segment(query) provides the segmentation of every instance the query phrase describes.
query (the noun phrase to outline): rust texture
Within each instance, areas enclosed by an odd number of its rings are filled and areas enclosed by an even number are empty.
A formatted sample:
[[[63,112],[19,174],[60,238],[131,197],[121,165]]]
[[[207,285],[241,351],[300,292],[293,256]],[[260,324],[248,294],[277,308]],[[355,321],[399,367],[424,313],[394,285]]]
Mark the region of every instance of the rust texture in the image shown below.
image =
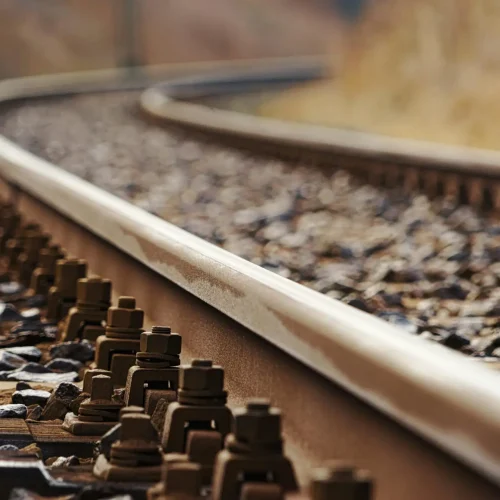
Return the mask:
[[[108,310],[105,334],[97,338],[95,360],[97,368],[109,370],[113,373],[113,378],[115,385],[124,386],[126,382],[129,368],[135,364],[136,358],[136,354],[140,349],[140,336],[143,331],[144,313],[141,309],[137,308],[135,298],[128,296],[120,296],[116,307],[110,307]]]
[[[186,460],[201,464],[202,468],[202,479],[204,484],[210,484],[216,455],[222,448],[224,440],[231,431],[233,420],[232,413],[226,405],[227,393],[224,389],[224,370],[219,366],[214,366],[211,360],[197,360],[181,368],[178,395],[178,402],[171,403],[167,409],[162,439],[162,447],[166,453],[185,454]]]
[[[163,458],[159,444],[157,434],[151,423],[151,417],[145,414],[137,413],[126,413],[121,416],[120,439],[111,445],[109,462],[103,454],[99,455],[94,468],[94,473],[98,478],[114,481],[133,481],[156,482],[160,480],[161,476]]]
[[[183,331],[183,354],[187,359],[209,357],[224,365],[226,372],[226,387],[230,395],[230,405],[240,405],[249,397],[260,395],[270,398],[285,414],[283,429],[289,444],[287,450],[304,482],[308,481],[308,471],[329,459],[350,459],[359,466],[370,470],[377,479],[376,498],[386,500],[420,500],[424,498],[453,498],[457,500],[476,498],[491,500],[498,498],[498,489],[486,479],[351,395],[232,320],[100,239],[21,191],[19,198],[21,213],[27,219],[34,217],[49,229],[55,240],[64,242],[68,252],[86,258],[93,271],[111,278],[115,293],[125,295],[134,294],[140,304],[146,304],[149,324],[169,324],[177,331]],[[436,408],[435,404],[427,405],[421,404],[431,412]],[[290,387],[295,396],[290,398]]]
[[[84,278],[87,273],[87,262],[82,259],[64,259],[57,261],[56,265],[55,280],[54,286],[50,288],[48,297],[47,320],[57,322],[61,321],[75,304],[77,299],[77,283],[80,278]]]
[[[276,408],[272,408],[267,400],[255,399],[248,402],[245,408],[234,410],[234,432],[226,437],[225,449],[218,454],[216,459],[213,480],[213,488],[212,499],[217,500],[229,500],[237,498],[242,482],[273,482],[279,485],[285,492],[298,490],[298,485],[292,463],[283,453],[283,446],[281,432],[281,412]]]
[[[79,279],[77,283],[77,299],[76,306],[70,309],[62,334],[62,341],[73,341],[77,339],[86,339],[94,342],[99,336],[105,333],[104,323],[105,323],[108,309],[111,304],[111,281],[107,279],[103,279],[99,277]]]
[[[63,424],[63,428],[73,434],[78,435],[85,435],[100,436],[116,425],[119,420],[120,411],[123,407],[123,403],[112,399],[113,393],[113,381],[111,377],[107,375],[96,374],[91,378],[90,387],[90,397],[81,403],[79,408],[78,417],[72,413],[68,413]]]
[[[148,490],[147,500],[176,500],[181,498],[184,500],[197,500],[201,499],[201,476],[201,465],[194,463],[189,463],[175,462],[164,466],[162,472],[162,480],[157,484]]]
[[[163,395],[158,393],[156,399],[163,397],[169,400],[175,400],[178,383],[179,371],[176,366],[180,364],[180,358],[182,339],[180,335],[171,333],[171,328],[163,326],[153,326],[150,332],[142,332],[140,339],[140,350],[136,354],[136,364],[129,369],[126,382],[125,397],[125,404],[130,405],[146,406],[146,394],[148,389],[166,391]],[[152,414],[155,408],[154,404],[147,404],[146,413]]]
[[[45,248],[40,248],[38,259],[38,265],[34,270],[31,276],[30,287],[30,293],[33,295],[40,295],[47,297],[50,289],[55,283],[55,278],[56,262],[59,260],[64,259],[66,255],[64,250],[57,244],[52,244]]]

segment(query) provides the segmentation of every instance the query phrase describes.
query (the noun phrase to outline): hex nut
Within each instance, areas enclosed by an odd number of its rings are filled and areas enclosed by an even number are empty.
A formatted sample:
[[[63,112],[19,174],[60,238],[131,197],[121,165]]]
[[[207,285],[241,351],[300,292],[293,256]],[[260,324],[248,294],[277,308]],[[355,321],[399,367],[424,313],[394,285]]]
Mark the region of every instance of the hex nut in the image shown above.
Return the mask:
[[[108,309],[107,324],[111,327],[141,329],[143,326],[144,316],[144,312],[140,309],[123,309],[116,307],[112,307]]]
[[[127,413],[122,415],[120,419],[121,425],[121,441],[135,440],[140,441],[157,441],[158,437],[156,432],[152,424],[150,415],[139,413]]]
[[[221,366],[213,365],[210,360],[194,360],[191,365],[183,366],[181,369],[179,379],[179,387],[183,390],[189,391],[190,390],[196,391],[203,390],[218,392],[222,391],[224,386],[224,370]]]
[[[167,494],[171,494],[178,493],[194,497],[198,497],[200,494],[202,483],[202,469],[200,464],[187,462],[175,462],[166,465],[163,471],[162,478],[166,495]]]
[[[98,375],[102,375],[112,377],[112,372],[108,370],[101,369],[95,368],[97,369],[91,369],[86,371],[84,376],[83,383],[83,391],[90,394],[92,385],[92,379]]]
[[[281,413],[279,409],[271,407],[267,400],[250,400],[245,407],[234,410],[234,435],[238,441],[253,444],[259,444],[274,443],[281,440]]]
[[[99,277],[93,277],[91,278],[83,278],[78,280],[77,287],[77,298],[79,302],[92,303],[109,303],[111,299],[111,281],[107,279],[103,279]]]
[[[147,332],[142,332],[140,340],[140,350],[143,352],[148,352],[161,354],[178,355],[181,353],[182,341],[182,337],[177,334],[170,334]]]
[[[97,375],[92,378],[91,383],[91,391],[90,393],[91,397],[91,401],[96,401],[103,400],[110,401],[113,393],[113,384],[111,376],[101,375]]]

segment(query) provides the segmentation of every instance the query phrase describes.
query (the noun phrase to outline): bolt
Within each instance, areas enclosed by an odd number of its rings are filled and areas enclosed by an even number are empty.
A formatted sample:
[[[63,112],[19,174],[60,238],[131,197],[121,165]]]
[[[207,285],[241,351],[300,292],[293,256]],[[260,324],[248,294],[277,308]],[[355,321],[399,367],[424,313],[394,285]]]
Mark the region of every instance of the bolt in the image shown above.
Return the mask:
[[[91,397],[91,401],[98,401],[103,400],[110,401],[112,397],[113,391],[113,384],[112,380],[110,376],[102,375],[97,375],[92,378],[91,383],[91,391],[90,393]]]
[[[109,376],[107,377],[112,377],[112,372],[107,370],[101,369],[92,369],[86,371],[84,376],[83,383],[83,392],[88,393],[92,392],[91,391],[92,383],[92,379],[97,376],[100,375]]]
[[[239,408],[234,411],[234,434],[237,441],[253,444],[269,444],[281,442],[281,412],[276,408],[271,407],[270,401],[261,399],[253,399],[248,402],[245,408]]]
[[[85,260],[77,259],[63,259],[56,262],[55,285],[62,296],[68,298],[76,298],[77,281],[81,278],[85,278],[87,271],[87,264]]]
[[[108,310],[107,325],[113,328],[136,329],[142,329],[144,318],[144,314],[142,310],[136,307],[136,300],[132,297],[120,297],[118,301],[118,307],[110,307]]]
[[[223,391],[224,383],[224,371],[222,367],[214,365],[211,360],[200,360],[199,359],[192,361],[191,366],[185,366],[181,368],[179,384],[180,388],[184,391],[198,391],[202,390],[206,391],[219,393]]]
[[[165,494],[176,494],[176,493],[190,497],[199,497],[202,484],[202,469],[200,464],[187,462],[173,462],[165,465],[162,476]]]
[[[128,309],[135,309],[136,305],[136,301],[134,297],[125,296],[121,296],[118,300],[118,306],[119,308]]]
[[[373,483],[370,474],[366,471],[358,469],[349,464],[338,462],[330,462],[313,471],[313,476],[310,486],[311,498],[314,500],[328,500],[332,498],[347,498],[357,500],[371,500],[373,491]]]
[[[150,415],[138,413],[128,413],[122,415],[120,420],[121,424],[121,441],[131,441],[129,440],[138,441],[155,442],[158,438],[157,434],[152,424]]]
[[[111,281],[107,279],[103,279],[99,277],[93,277],[91,278],[83,278],[78,280],[77,287],[77,296],[78,302],[88,304],[109,304],[111,300]]]
[[[58,260],[64,259],[65,253],[63,249],[58,245],[51,245],[48,247],[42,248],[39,253],[39,267],[47,271],[48,273],[55,274],[55,267]]]
[[[39,254],[41,249],[46,247],[52,236],[46,233],[30,232],[26,237],[25,252],[27,260],[34,261],[38,260]]]
[[[140,345],[140,351],[143,352],[163,354],[174,355],[180,355],[182,343],[182,338],[179,334],[170,334],[170,328],[166,327],[154,327],[151,332],[144,332],[141,334]],[[159,328],[163,330],[163,332],[158,332]]]

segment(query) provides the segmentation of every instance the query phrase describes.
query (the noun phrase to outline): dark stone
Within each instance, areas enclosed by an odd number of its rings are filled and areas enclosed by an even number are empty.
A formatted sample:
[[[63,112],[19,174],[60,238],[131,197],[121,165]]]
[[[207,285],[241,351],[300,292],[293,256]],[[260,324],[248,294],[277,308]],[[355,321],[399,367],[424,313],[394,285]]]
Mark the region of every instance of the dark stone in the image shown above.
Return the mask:
[[[435,290],[434,295],[439,298],[443,299],[460,300],[465,300],[469,292],[462,287],[459,283],[452,283],[448,284],[439,285]]]
[[[42,353],[37,347],[33,346],[25,346],[17,347],[5,348],[5,351],[18,356],[25,359],[26,361],[38,363],[41,359]]]
[[[402,294],[396,293],[391,294],[385,293],[381,293],[380,295],[383,300],[388,307],[398,307],[402,306]]]
[[[50,351],[50,355],[52,359],[57,358],[67,358],[76,360],[84,363],[93,359],[94,357],[94,346],[89,342],[84,340],[81,342],[66,342],[53,346]]]
[[[444,338],[439,342],[443,345],[455,350],[459,350],[469,345],[471,340],[457,333],[451,333]]]
[[[15,322],[23,320],[23,317],[19,312],[14,305],[10,304],[2,303],[0,306],[0,322]]]
[[[52,393],[43,411],[41,420],[47,420],[64,419],[64,417],[69,410],[72,402],[74,400],[79,396],[82,391],[74,384],[70,383],[61,383]]]
[[[28,409],[27,419],[36,421],[40,420],[43,410],[39,404],[29,409]]]
[[[36,404],[41,406],[45,406],[50,396],[50,392],[41,390],[25,389],[26,390],[16,391],[12,396],[12,403],[23,404],[27,406]]]
[[[414,232],[419,228],[423,226],[423,221],[419,219],[416,219],[407,225],[406,229],[406,233],[409,235],[413,235]]]
[[[44,366],[49,369],[60,372],[69,372],[73,371],[78,372],[82,368],[83,364],[79,361],[73,359],[55,358]]]
[[[486,311],[486,316],[491,317],[495,317],[500,316],[500,303],[498,304],[496,304],[492,305],[492,307]]]
[[[371,312],[370,308],[366,302],[359,298],[353,298],[346,301],[347,304],[360,310],[366,312]]]
[[[15,452],[19,451],[19,448],[16,446],[10,444],[7,444],[0,446],[0,452]]]
[[[409,320],[403,313],[390,311],[383,311],[376,314],[376,316],[410,333],[415,334],[418,332],[418,326],[414,323]]]
[[[465,261],[470,258],[470,254],[471,253],[466,250],[462,250],[454,253],[448,256],[447,260],[450,261],[454,261],[461,262]]]
[[[45,373],[49,373],[52,371],[39,363],[30,362],[28,363],[27,363],[19,369],[18,370],[18,371],[22,371],[28,373],[38,373],[36,374]]]
[[[110,458],[111,445],[120,439],[121,429],[121,423],[118,423],[103,435],[101,439],[98,444],[98,449],[99,453],[104,455],[109,461]]]
[[[16,391],[20,391],[28,389],[32,389],[32,388],[28,383],[24,382],[21,381],[16,384]]]
[[[392,244],[392,240],[387,240],[378,243],[369,247],[365,248],[364,253],[365,256],[368,257],[373,255],[381,251],[386,249]]]
[[[0,371],[9,371],[17,369],[27,364],[26,360],[21,357],[11,353],[6,350],[2,349],[0,352]]]
[[[26,405],[22,404],[7,404],[5,405],[0,405],[0,418],[18,418],[25,419],[27,415],[27,409]]]
[[[398,270],[389,269],[387,273],[384,278],[385,281],[395,283],[412,283],[420,281],[424,278],[422,271],[414,268],[406,268]]]

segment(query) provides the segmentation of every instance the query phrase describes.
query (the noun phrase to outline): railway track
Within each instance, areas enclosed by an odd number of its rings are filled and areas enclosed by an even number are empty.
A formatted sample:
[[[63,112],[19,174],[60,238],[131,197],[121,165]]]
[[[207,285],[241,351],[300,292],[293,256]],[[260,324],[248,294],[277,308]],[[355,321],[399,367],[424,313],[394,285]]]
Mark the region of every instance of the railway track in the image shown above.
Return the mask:
[[[183,359],[209,358],[224,366],[231,408],[256,395],[269,397],[283,411],[287,453],[294,462],[301,484],[307,483],[311,468],[331,458],[344,458],[372,471],[377,483],[377,498],[496,498],[500,479],[500,451],[496,444],[500,422],[496,373],[438,345],[404,334],[393,326],[251,264],[117,198],[0,138],[1,193],[5,199],[12,199],[23,216],[39,223],[74,256],[86,259],[92,272],[112,280],[115,295],[133,295],[146,313],[146,324],[168,324],[183,335]],[[193,99],[242,90],[248,91],[278,78],[281,85],[322,74],[318,61],[308,61],[299,72],[296,62],[283,62],[281,69],[252,71],[240,64],[236,70],[221,66],[224,78],[214,73],[210,79],[194,77],[148,90],[142,95],[142,107],[147,113],[170,124],[195,129],[213,140],[217,137],[247,149],[258,148],[259,153],[284,155],[321,164],[335,163],[361,171],[361,176],[377,182],[397,184],[404,177],[406,189],[424,188],[464,196],[471,204],[498,206],[497,154],[454,150],[379,139],[362,135],[305,131],[232,113],[174,99]],[[1,89],[3,102],[57,94],[144,87],[144,81],[116,85],[117,74],[61,79],[56,77],[5,84]],[[194,74],[197,67],[183,69]]]

